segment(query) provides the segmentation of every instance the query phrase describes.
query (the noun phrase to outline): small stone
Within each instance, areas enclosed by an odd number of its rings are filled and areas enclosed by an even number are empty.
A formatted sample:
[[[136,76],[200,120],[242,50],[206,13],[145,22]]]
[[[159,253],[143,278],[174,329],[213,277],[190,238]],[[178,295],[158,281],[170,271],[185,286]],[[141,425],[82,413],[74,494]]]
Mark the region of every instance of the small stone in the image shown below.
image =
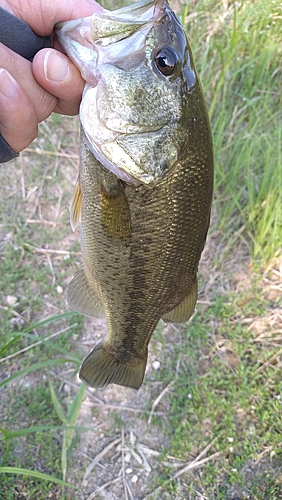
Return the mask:
[[[136,437],[131,428],[130,430],[130,442],[132,446],[134,446],[136,442]]]
[[[126,452],[126,453],[124,457],[124,461],[126,462],[130,462],[131,458],[131,454],[130,452]]]
[[[24,323],[25,323],[23,318],[18,317],[14,317],[10,319],[10,323],[12,327],[16,328],[20,326],[24,325]]]
[[[13,306],[17,303],[17,299],[18,300],[16,296],[11,295],[7,295],[6,297],[6,301],[9,306]]]
[[[135,473],[131,478],[131,482],[134,483],[136,483],[138,481],[138,477]]]
[[[57,293],[62,294],[63,293],[63,289],[59,284],[56,288]]]
[[[128,474],[131,474],[133,471],[133,469],[129,467],[130,468],[127,468],[125,472]]]
[[[31,387],[31,383],[28,381],[22,380],[24,381],[20,381],[20,385],[25,388],[27,388],[27,389]]]
[[[152,363],[152,367],[156,370],[160,370],[159,369],[161,365],[161,363],[157,360]]]

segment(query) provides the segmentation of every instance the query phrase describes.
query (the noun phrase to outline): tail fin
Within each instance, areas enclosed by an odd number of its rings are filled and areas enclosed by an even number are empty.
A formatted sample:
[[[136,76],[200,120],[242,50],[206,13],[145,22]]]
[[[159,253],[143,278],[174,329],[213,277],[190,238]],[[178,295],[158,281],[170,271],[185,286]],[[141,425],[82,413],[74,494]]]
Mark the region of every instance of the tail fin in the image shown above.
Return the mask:
[[[112,383],[136,389],[139,389],[142,384],[144,376],[147,360],[147,351],[144,358],[140,362],[135,364],[123,363],[117,361],[106,352],[101,341],[93,350],[84,361],[80,370],[79,377],[91,387],[104,387],[111,383]]]

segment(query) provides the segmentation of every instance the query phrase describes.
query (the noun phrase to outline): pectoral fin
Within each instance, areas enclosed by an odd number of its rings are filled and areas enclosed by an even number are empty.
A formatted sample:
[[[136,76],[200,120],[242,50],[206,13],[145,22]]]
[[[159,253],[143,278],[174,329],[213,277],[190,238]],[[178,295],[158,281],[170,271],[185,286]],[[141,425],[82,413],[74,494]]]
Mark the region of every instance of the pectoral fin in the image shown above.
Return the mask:
[[[116,184],[106,187],[101,184],[100,191],[101,189],[101,223],[104,230],[109,237],[114,239],[127,246],[130,240],[131,228],[130,211],[124,188],[120,180],[118,178]]]
[[[71,281],[68,286],[67,295],[68,304],[69,304],[71,308],[87,316],[94,317],[104,317],[104,308],[102,300],[94,284],[89,281],[87,277],[87,272],[84,267],[78,270]]]
[[[81,379],[85,381],[89,386],[97,388],[100,387],[104,387],[111,383],[117,384],[122,386],[139,389],[143,381],[147,360],[147,352],[143,359],[135,363],[122,363],[114,359],[107,351],[104,347],[104,342],[100,342],[83,362],[79,375]]]
[[[196,279],[190,292],[180,304],[176,307],[170,311],[164,314],[162,318],[164,322],[172,322],[179,323],[187,321],[193,314],[197,299],[197,294],[198,290],[197,283],[197,279]]]
[[[70,223],[73,231],[75,230],[80,221],[82,205],[82,192],[79,180],[79,178],[78,178],[74,191],[71,201],[70,208]]]

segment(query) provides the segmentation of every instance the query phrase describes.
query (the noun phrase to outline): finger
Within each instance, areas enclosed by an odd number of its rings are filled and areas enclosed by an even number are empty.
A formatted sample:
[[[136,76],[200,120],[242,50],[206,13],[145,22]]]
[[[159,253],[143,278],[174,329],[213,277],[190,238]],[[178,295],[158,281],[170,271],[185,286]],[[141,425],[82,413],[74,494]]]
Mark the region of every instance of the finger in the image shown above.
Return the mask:
[[[34,140],[37,135],[37,117],[33,105],[26,94],[21,88],[13,77],[6,70],[1,68],[0,71],[0,133],[8,144],[14,151],[19,152],[29,145]]]
[[[14,78],[18,82],[29,98],[33,105],[36,113],[38,122],[42,121],[50,115],[56,106],[57,102],[57,98],[49,93],[39,85],[33,75],[31,63],[0,43],[0,67],[6,69]]]
[[[12,11],[32,28],[35,33],[42,36],[49,35],[53,32],[54,26],[56,23],[84,17],[92,15],[94,13],[98,13],[104,10],[98,3],[92,0],[80,0],[79,2],[76,0],[53,0],[44,6],[40,4],[40,2],[32,4],[32,8],[28,9],[23,9],[21,0],[14,0],[12,6]]]
[[[79,105],[81,100],[81,96],[85,82],[81,77],[79,70],[75,66],[68,57],[53,49],[44,49],[39,51],[34,58],[32,65],[33,74],[37,81],[44,89],[58,98],[57,105],[54,111],[63,114],[73,115],[78,113]]]

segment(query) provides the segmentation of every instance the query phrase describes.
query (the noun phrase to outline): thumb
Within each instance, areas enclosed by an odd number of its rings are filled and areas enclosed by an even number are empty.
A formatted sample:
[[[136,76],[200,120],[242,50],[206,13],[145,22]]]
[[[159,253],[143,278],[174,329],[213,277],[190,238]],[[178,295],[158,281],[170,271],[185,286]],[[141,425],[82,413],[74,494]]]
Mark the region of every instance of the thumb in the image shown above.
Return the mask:
[[[40,85],[42,87],[58,99],[57,106],[53,111],[70,115],[77,114],[81,98],[83,88],[85,83],[81,76],[79,71],[67,56],[54,49],[43,49],[37,53],[33,60],[32,67],[34,77]]]
[[[13,12],[30,26],[37,35],[44,36],[49,35],[54,32],[54,27],[56,23],[84,17],[90,16],[94,13],[98,13],[104,10],[95,0],[53,0],[49,2],[32,2],[32,8],[23,8],[22,4],[22,0],[13,0],[12,5]]]

